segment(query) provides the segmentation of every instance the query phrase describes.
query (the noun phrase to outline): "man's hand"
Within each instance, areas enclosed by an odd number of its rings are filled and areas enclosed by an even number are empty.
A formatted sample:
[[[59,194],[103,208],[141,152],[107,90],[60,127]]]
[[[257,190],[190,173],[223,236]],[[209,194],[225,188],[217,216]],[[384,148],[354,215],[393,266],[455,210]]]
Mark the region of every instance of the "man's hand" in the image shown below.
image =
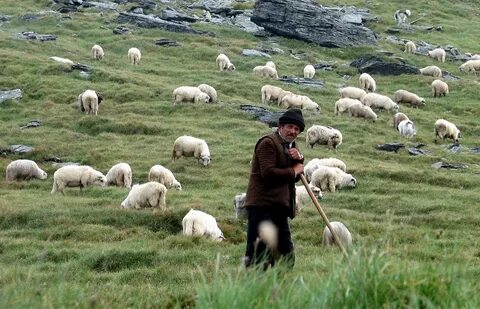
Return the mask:
[[[295,172],[295,176],[297,176],[303,173],[304,169],[304,168],[303,164],[299,163],[297,163],[293,165],[293,168]]]
[[[290,155],[292,159],[296,160],[300,160],[303,159],[303,155],[301,155],[299,151],[295,148],[291,148],[289,149],[288,150]]]

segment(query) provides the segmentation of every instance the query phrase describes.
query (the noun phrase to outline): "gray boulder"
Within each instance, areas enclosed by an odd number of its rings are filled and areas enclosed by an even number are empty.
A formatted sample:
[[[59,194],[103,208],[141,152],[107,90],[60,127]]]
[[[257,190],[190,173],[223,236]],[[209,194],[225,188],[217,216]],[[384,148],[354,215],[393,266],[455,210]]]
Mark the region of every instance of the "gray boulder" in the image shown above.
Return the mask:
[[[374,55],[365,55],[351,62],[351,66],[356,68],[362,73],[385,75],[415,74],[420,74],[419,69],[413,66],[408,65],[401,63],[398,59],[394,60],[392,58],[392,62],[388,62]]]
[[[242,55],[247,56],[252,56],[263,57],[270,58],[272,57],[268,54],[257,50],[251,49],[245,49],[242,51]]]
[[[15,90],[0,91],[0,103],[1,103],[6,100],[13,99],[18,99],[22,97],[22,93],[21,89],[13,89]]]

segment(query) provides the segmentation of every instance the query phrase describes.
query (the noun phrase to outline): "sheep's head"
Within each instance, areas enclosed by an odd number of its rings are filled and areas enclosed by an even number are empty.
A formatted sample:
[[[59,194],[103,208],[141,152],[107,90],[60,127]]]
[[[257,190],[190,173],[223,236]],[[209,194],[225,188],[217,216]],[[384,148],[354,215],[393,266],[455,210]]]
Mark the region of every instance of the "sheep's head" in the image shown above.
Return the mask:
[[[393,111],[396,112],[398,112],[399,109],[399,105],[395,103],[394,103],[393,107]]]
[[[182,190],[181,184],[177,181],[175,181],[172,186],[174,188],[179,191],[183,191]]]
[[[100,172],[96,172],[94,176],[93,184],[95,185],[102,186],[102,187],[105,186],[107,181],[105,176],[101,173]]]
[[[316,187],[317,186],[310,185],[310,188],[312,192],[317,199],[319,199],[323,198],[323,195],[320,188]]]
[[[202,156],[198,159],[198,163],[201,164],[203,164],[205,167],[209,165],[211,163],[211,159],[210,156]]]
[[[98,92],[95,92],[98,98],[98,104],[100,104],[103,100],[103,95]]]
[[[39,177],[39,179],[43,180],[47,179],[47,175],[48,176],[46,172],[42,170],[40,170]]]
[[[349,177],[348,182],[348,186],[351,187],[355,188],[357,183],[356,179],[352,176],[353,175],[348,174]]]
[[[235,71],[235,67],[231,62],[229,65],[228,63],[227,70],[230,71]]]
[[[220,242],[225,239],[225,238],[222,231],[217,227],[219,226],[216,226],[213,235],[211,235],[211,238],[216,241],[219,242]]]

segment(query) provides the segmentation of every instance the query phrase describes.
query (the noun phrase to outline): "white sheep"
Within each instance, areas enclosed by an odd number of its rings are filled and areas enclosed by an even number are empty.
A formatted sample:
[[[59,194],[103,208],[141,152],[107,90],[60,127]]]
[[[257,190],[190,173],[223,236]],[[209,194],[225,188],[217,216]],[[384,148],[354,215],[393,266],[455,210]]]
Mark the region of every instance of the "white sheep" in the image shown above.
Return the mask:
[[[461,134],[459,129],[452,123],[446,120],[442,119],[438,119],[435,123],[434,128],[435,140],[434,140],[436,144],[437,140],[437,137],[441,138],[443,142],[444,141],[446,137],[447,138],[453,139],[456,144],[459,140],[460,137],[461,139]]]
[[[480,60],[480,55],[479,54],[475,54],[470,56],[470,60]]]
[[[264,85],[261,89],[262,100],[262,104],[266,104],[270,102],[275,102],[278,106],[281,102],[281,100],[285,95],[289,94],[293,94],[289,91],[286,91],[279,87],[274,86],[270,85]]]
[[[367,73],[362,73],[359,78],[359,82],[360,88],[364,89],[366,91],[375,92],[376,90],[376,83],[372,76]]]
[[[303,207],[307,204],[311,203],[312,201],[304,185],[300,185],[302,186],[296,186],[296,191],[295,210],[295,214],[298,215],[301,211]],[[309,185],[310,188],[312,192],[317,200],[322,198],[323,196],[322,192],[321,192],[320,188],[317,187],[312,185]]]
[[[235,66],[231,63],[228,57],[224,54],[219,54],[216,59],[216,64],[220,71],[233,71],[235,70]]]
[[[429,76],[438,77],[442,77],[442,70],[437,66],[428,66],[420,69],[419,70],[422,75]]]
[[[343,246],[343,247],[347,247],[351,245],[352,243],[352,237],[350,232],[347,228],[343,223],[336,221],[334,221],[329,223],[338,239]],[[333,246],[335,243],[333,235],[331,233],[330,229],[326,226],[323,233],[323,245],[328,246]]]
[[[182,86],[177,88],[173,91],[173,104],[176,104],[182,102],[207,103],[210,101],[210,96],[204,92],[201,91],[198,87]]]
[[[55,171],[54,176],[53,187],[51,193],[61,192],[63,195],[65,187],[79,187],[81,191],[83,188],[92,185],[105,186],[107,181],[105,176],[100,172],[96,170],[89,166],[76,166],[70,165],[62,167]]]
[[[6,170],[6,181],[23,180],[29,180],[32,178],[37,178],[42,180],[47,179],[47,173],[38,167],[38,165],[32,160],[21,159],[13,161],[7,165]]]
[[[401,136],[404,136],[408,138],[411,138],[415,136],[417,132],[414,124],[411,120],[405,119],[407,120],[402,120],[398,125],[398,130]]]
[[[99,60],[103,59],[104,55],[104,53],[103,49],[99,44],[98,46],[97,44],[93,46],[91,50],[92,56],[94,59]]]
[[[421,106],[425,106],[425,99],[420,97],[417,95],[411,92],[405,90],[399,89],[401,90],[397,90],[394,94],[394,101],[397,103],[408,103],[415,107]]]
[[[274,62],[273,61],[269,61],[264,65],[267,66],[271,67],[276,70],[276,66]]]
[[[407,41],[405,44],[405,48],[404,52],[409,53],[415,54],[416,50],[416,46],[414,42],[410,41]]]
[[[277,70],[269,66],[255,66],[253,70],[254,74],[261,77],[267,77],[275,79],[278,79],[278,75]]]
[[[130,188],[132,183],[132,169],[128,163],[118,163],[110,168],[106,175],[106,184],[111,185],[123,187]]]
[[[151,168],[148,175],[148,179],[151,183],[153,181],[158,182],[164,185],[168,189],[174,188],[179,191],[183,190],[182,189],[181,183],[177,181],[173,173],[168,169],[161,165],[155,165],[151,167]]]
[[[428,51],[428,55],[432,58],[437,60],[438,61],[443,62],[441,63],[445,62],[446,54],[445,50],[441,48],[437,48],[431,51]]]
[[[307,180],[309,181],[311,180],[311,176],[316,169],[321,166],[325,166],[336,167],[340,169],[345,172],[346,172],[346,165],[342,160],[335,158],[325,158],[321,159],[317,158],[314,158],[309,161],[304,167],[304,173]]]
[[[60,63],[70,65],[70,66],[74,65],[74,62],[72,60],[64,58],[53,56],[48,58],[50,59]]]
[[[341,98],[347,98],[360,100],[367,94],[365,91],[365,90],[355,87],[346,87],[339,89],[339,91]]]
[[[393,126],[397,131],[399,123],[404,120],[409,120],[409,119],[406,114],[399,112],[395,114],[393,118]]]
[[[439,97],[443,95],[444,96],[449,93],[449,89],[448,84],[442,81],[437,79],[438,80],[434,80],[431,85],[432,89],[432,93],[433,97]]]
[[[312,174],[310,184],[318,187],[324,192],[328,191],[333,193],[334,192],[345,187],[351,187],[355,188],[357,183],[356,179],[350,174],[344,172],[340,169],[336,167],[323,166],[319,166]]]
[[[304,67],[304,78],[307,78],[312,79],[314,76],[316,72],[314,67],[313,66],[309,64]]]
[[[480,71],[480,60],[468,60],[459,67],[459,70],[465,72],[473,72]]]
[[[350,117],[358,117],[373,120],[371,121],[376,122],[378,117],[376,113],[368,106],[364,105],[359,101],[357,102],[352,103],[354,104],[349,105],[347,110]]]
[[[318,104],[310,99],[309,97],[301,95],[297,95],[292,93],[288,93],[283,96],[280,102],[280,106],[284,108],[297,108],[306,110],[310,110],[318,112],[322,111],[321,110]]]
[[[389,97],[375,93],[369,93],[362,99],[362,103],[367,106],[374,108],[380,108],[389,111],[393,110],[394,111],[398,111],[399,107],[396,103],[392,101]]]
[[[87,90],[82,93],[78,97],[81,110],[81,111],[86,113],[87,114],[91,113],[95,115],[95,117],[98,113],[99,104],[102,102],[103,98],[98,92],[91,90]]]
[[[205,140],[185,135],[180,137],[175,140],[173,149],[172,154],[172,160],[174,161],[182,156],[189,157],[195,157],[198,161],[199,164],[203,164],[205,167],[209,165],[211,161],[211,158],[209,148]]]
[[[358,103],[362,104],[359,100],[346,97],[340,99],[335,102],[335,106],[334,108],[335,112],[335,116],[341,115],[340,114],[348,111],[350,106],[354,104]]]
[[[218,102],[217,101],[217,94],[216,90],[212,86],[205,84],[200,84],[197,88],[201,91],[205,93],[209,96],[209,102],[214,103]]]
[[[198,210],[191,209],[185,216],[182,221],[183,234],[191,236],[204,236],[213,240],[217,241],[221,241],[225,239],[222,232],[218,226],[215,218],[209,214]]]
[[[394,14],[394,18],[397,25],[401,25],[405,23],[406,23],[407,17],[411,15],[411,11],[407,9],[405,10],[396,10]]]
[[[141,59],[141,53],[139,49],[133,47],[128,50],[128,54],[127,55],[129,60],[131,64],[139,64],[139,63]]]
[[[306,137],[306,144],[312,148],[316,144],[323,145],[327,145],[331,148],[336,150],[338,146],[342,143],[342,135],[340,131],[334,128],[317,125],[313,125],[307,130]]]
[[[125,199],[121,204],[121,207],[129,209],[153,208],[154,213],[159,210],[166,210],[166,198],[167,190],[165,186],[157,182],[148,182],[140,185],[136,184],[134,185]]]

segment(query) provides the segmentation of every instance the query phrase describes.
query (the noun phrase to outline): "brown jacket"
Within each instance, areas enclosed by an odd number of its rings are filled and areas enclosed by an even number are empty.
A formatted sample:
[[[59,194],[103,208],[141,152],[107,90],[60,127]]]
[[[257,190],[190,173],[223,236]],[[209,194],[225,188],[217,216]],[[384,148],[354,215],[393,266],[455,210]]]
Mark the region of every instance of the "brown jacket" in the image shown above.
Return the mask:
[[[303,163],[303,159],[299,162],[292,159],[288,152],[288,147],[279,134],[276,132],[261,138],[256,144],[251,167],[251,172],[247,192],[245,205],[248,207],[259,206],[278,206],[287,211],[289,215],[292,219],[294,215],[295,197],[295,182],[297,181],[293,167],[293,163]],[[294,141],[291,148],[297,148]]]

